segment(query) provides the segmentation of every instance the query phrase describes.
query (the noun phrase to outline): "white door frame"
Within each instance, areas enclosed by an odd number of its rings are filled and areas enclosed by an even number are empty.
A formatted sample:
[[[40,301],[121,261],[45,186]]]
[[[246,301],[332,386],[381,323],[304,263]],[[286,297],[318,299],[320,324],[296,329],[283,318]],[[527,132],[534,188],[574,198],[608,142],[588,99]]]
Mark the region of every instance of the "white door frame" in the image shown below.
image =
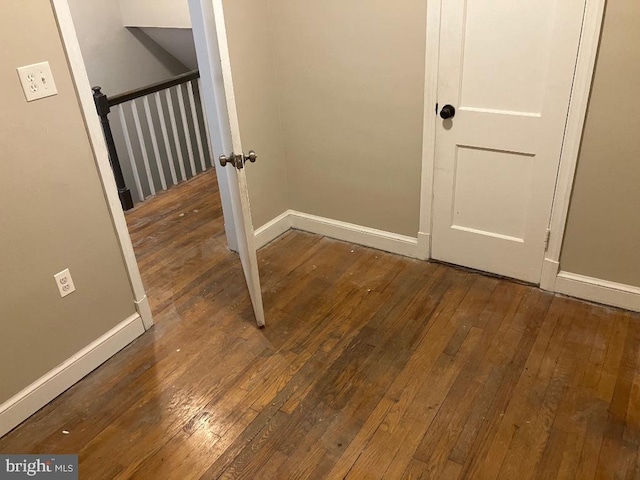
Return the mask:
[[[134,295],[134,302],[146,330],[150,329],[154,323],[148,299],[146,295],[122,208],[120,203],[114,178],[109,161],[107,148],[95,108],[91,92],[91,88],[67,0],[51,0],[74,83],[101,182],[109,211],[116,231],[129,279]]]
[[[546,290],[555,291],[562,245],[564,238],[572,191],[591,89],[604,15],[604,11],[606,0],[586,0],[584,19],[575,72],[561,156],[551,217],[549,225],[550,233],[549,243],[543,264],[540,287]]]
[[[572,190],[592,82],[604,13],[605,0],[586,0],[581,34],[566,126],[549,226],[550,230],[550,239],[542,267],[540,285],[545,290],[555,291],[556,278],[559,272],[559,263]],[[429,0],[427,10],[427,22],[424,127],[421,187],[420,222],[418,237],[418,243],[429,251],[421,253],[431,259],[431,244],[436,125],[435,105],[438,101],[437,96],[440,41],[441,6],[442,0]]]
[[[108,156],[108,152],[100,124],[95,112],[95,106],[91,93],[91,88],[72,17],[67,0],[51,0],[60,33],[88,134],[107,204],[117,236],[134,296],[135,307],[142,319],[146,330],[153,326],[153,318],[141,277],[123,210],[121,206]],[[234,251],[238,250],[233,217],[230,213],[232,207],[226,170],[222,169],[216,160],[215,164],[222,206],[228,247]]]

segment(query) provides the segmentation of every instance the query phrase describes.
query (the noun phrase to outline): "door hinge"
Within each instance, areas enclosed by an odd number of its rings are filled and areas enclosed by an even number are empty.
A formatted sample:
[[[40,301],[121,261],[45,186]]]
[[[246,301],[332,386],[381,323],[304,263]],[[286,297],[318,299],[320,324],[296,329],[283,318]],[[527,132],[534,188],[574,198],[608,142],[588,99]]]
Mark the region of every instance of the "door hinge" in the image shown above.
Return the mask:
[[[551,230],[549,229],[546,230],[545,241],[545,252],[548,250],[550,241]]]

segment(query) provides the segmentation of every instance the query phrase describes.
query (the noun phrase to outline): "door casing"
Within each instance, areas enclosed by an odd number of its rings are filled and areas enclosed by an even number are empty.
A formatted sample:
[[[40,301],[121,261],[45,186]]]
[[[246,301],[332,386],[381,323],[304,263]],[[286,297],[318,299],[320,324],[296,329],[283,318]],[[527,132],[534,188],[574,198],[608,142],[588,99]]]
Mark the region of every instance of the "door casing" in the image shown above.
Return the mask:
[[[52,4],[64,48],[77,94],[100,179],[106,199],[109,212],[113,222],[131,286],[134,294],[134,303],[147,331],[153,326],[153,319],[148,299],[146,295],[123,210],[121,206],[104,138],[92,97],[90,84],[67,0],[52,0]]]

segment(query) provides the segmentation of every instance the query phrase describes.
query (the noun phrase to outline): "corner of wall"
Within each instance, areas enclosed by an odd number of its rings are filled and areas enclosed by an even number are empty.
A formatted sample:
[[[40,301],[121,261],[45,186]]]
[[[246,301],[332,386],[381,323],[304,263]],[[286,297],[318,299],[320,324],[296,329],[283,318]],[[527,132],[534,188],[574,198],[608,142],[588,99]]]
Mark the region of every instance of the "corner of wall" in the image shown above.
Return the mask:
[[[294,208],[292,197],[292,183],[288,160],[289,158],[289,147],[288,149],[284,128],[282,108],[282,97],[281,90],[277,89],[278,99],[277,103],[278,107],[277,111],[278,127],[282,140],[283,160],[285,175],[284,183],[285,189],[285,197],[288,209]],[[269,28],[272,63],[274,67],[274,74],[279,85],[280,83],[280,72],[283,70],[280,68],[278,56],[276,52],[274,33],[274,22],[272,18],[272,4],[273,0],[267,0],[267,20],[269,24]]]

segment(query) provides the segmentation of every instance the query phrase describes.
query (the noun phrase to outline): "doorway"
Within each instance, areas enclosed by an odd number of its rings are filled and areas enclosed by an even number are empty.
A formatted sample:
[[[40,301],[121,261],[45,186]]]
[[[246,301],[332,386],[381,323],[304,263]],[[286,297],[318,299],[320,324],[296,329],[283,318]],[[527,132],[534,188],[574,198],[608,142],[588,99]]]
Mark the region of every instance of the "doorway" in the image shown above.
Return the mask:
[[[128,138],[126,152],[132,157],[131,138],[137,138],[144,153],[144,169],[152,172],[145,177],[152,196],[148,202],[171,204],[158,223],[167,222],[169,216],[179,219],[190,214],[209,215],[209,255],[212,241],[221,244],[218,250],[228,254],[227,246],[232,250],[236,249],[235,221],[232,214],[227,215],[229,199],[226,174],[223,170],[219,176],[212,167],[214,162],[202,127],[203,116],[199,114],[199,102],[196,93],[200,90],[189,83],[184,89],[182,83],[198,77],[197,71],[170,80],[168,88],[179,89],[172,93],[180,105],[180,118],[171,110],[163,110],[170,113],[170,122],[162,113],[163,108],[173,105],[168,90],[161,93],[167,97],[167,102],[159,102],[160,92],[158,83],[138,90],[150,90],[140,93],[143,97],[137,107],[141,113],[133,111],[137,137]],[[105,136],[96,112],[96,108],[74,24],[67,0],[53,0],[54,10],[76,86],[77,91],[107,201],[125,261],[134,296],[135,305],[147,331],[154,323],[150,299],[147,295],[140,270],[146,263],[135,256],[153,254],[153,248],[135,248],[126,223],[132,224],[132,229],[144,230],[144,224],[154,223],[152,216],[157,213],[154,205],[143,204],[151,217],[141,220],[142,212],[125,217],[105,140]],[[180,191],[169,191],[158,197],[153,196],[153,182],[159,182],[161,190],[186,179],[182,171],[190,168],[192,174],[202,171],[202,178],[195,178],[174,187]],[[193,198],[200,196],[205,188],[207,199],[203,209],[196,204],[180,205],[170,199],[185,192]],[[178,163],[164,164],[166,175],[159,175],[149,168],[152,164],[149,158],[157,160],[158,172],[172,152]],[[138,243],[142,240],[153,243],[153,232],[132,232]],[[132,190],[140,196],[140,200],[147,199],[148,191],[136,185]],[[172,274],[170,262],[164,261],[165,278],[170,278]],[[184,137],[176,132],[176,124],[181,121],[184,131]],[[123,111],[119,105],[113,117],[124,119]],[[152,139],[146,153],[143,144],[147,134]],[[185,147],[189,154],[181,159],[181,147]],[[193,143],[185,141],[190,132],[194,134]],[[198,229],[197,222],[189,222],[188,228]],[[146,118],[148,122],[140,129],[141,118]],[[129,97],[136,92],[127,92],[119,97]],[[183,228],[178,236],[188,237]],[[145,274],[154,274],[154,268],[150,268]],[[159,154],[162,146],[166,146],[166,152]],[[162,262],[158,260],[155,270],[162,266]],[[155,96],[151,101],[145,95]],[[197,149],[196,158],[191,154]],[[136,100],[125,98],[123,102]],[[158,131],[154,132],[152,126],[156,126]],[[156,156],[148,158],[150,152]]]

